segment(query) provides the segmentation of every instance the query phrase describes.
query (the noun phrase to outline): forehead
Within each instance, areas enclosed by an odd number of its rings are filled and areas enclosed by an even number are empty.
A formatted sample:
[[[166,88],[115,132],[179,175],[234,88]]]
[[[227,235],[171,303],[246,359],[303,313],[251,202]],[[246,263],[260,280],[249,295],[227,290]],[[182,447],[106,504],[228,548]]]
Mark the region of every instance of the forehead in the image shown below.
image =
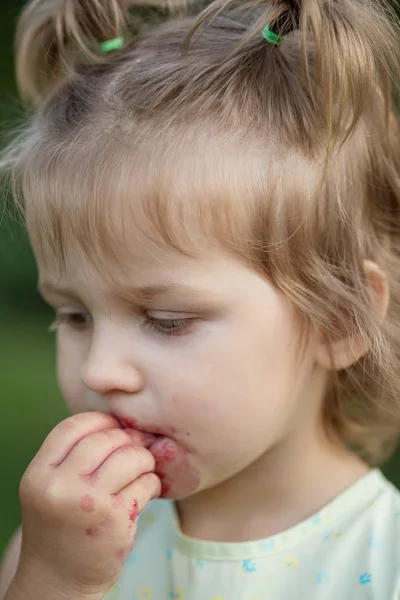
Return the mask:
[[[188,256],[170,249],[156,247],[152,250],[145,244],[133,243],[110,276],[96,269],[86,256],[77,252],[73,254],[68,253],[64,271],[61,274],[57,267],[49,261],[43,262],[39,260],[39,288],[43,295],[50,300],[57,296],[68,296],[80,299],[89,303],[117,300],[123,300],[130,303],[143,306],[165,297],[184,298],[187,306],[191,303],[197,307],[203,303],[244,297],[254,289],[266,288],[266,280],[261,277],[247,264],[226,251],[223,247],[205,248],[196,257]]]
[[[60,146],[58,151],[43,143],[28,160],[22,179],[23,195],[28,229],[38,261],[49,268],[62,270],[66,265],[81,261],[83,255],[102,272],[112,265],[112,271],[134,265],[161,264],[170,250],[190,256],[202,255],[214,245],[223,245],[231,250],[238,247],[239,230],[246,237],[252,210],[248,203],[254,201],[256,190],[265,187],[265,149],[254,148],[249,140],[242,139],[239,153],[236,139],[189,135],[179,138],[169,132],[155,146],[139,135],[136,143],[127,145],[105,133],[102,139],[91,139],[89,135]]]

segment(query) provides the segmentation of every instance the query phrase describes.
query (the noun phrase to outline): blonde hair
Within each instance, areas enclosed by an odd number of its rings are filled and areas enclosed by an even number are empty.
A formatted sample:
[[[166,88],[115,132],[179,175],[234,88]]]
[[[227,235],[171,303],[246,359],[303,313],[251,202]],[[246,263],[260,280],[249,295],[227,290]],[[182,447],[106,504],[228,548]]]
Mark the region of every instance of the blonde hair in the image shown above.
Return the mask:
[[[324,417],[327,431],[353,447],[372,464],[380,464],[394,449],[400,433],[400,161],[399,122],[393,100],[399,69],[398,25],[394,11],[382,0],[252,0],[241,4],[231,0],[216,0],[197,17],[184,16],[150,29],[115,54],[101,57],[96,49],[102,41],[129,32],[128,6],[117,0],[32,0],[21,17],[17,39],[17,73],[22,96],[38,110],[6,154],[2,164],[11,171],[15,196],[25,215],[27,227],[34,242],[64,261],[64,249],[75,242],[103,269],[105,257],[115,257],[125,240],[113,218],[115,206],[145,235],[187,253],[197,252],[189,227],[200,223],[203,234],[219,241],[270,279],[292,302],[310,326],[321,328],[328,340],[347,336],[362,337],[370,350],[351,368],[338,372],[325,398]],[[366,259],[375,261],[386,274],[392,292],[386,321],[380,323],[372,311],[363,265]],[[269,44],[260,33],[267,24],[285,38],[280,47]]]

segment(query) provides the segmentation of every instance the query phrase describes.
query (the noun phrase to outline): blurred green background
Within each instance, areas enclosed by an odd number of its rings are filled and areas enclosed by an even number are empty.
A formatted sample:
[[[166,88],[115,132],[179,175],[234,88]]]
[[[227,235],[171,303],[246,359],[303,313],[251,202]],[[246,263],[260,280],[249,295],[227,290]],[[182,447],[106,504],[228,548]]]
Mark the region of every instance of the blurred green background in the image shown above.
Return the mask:
[[[54,337],[47,330],[53,314],[43,303],[36,292],[36,271],[27,240],[11,209],[10,200],[2,187],[0,211],[0,429],[0,484],[1,488],[0,521],[0,554],[8,539],[20,521],[18,487],[22,474],[50,430],[68,414],[57,388],[55,374]],[[20,0],[0,0],[0,21],[2,25],[0,39],[0,119],[3,145],[11,129],[20,122],[24,112],[18,101],[15,87],[13,69],[13,38],[17,15],[24,2]]]
[[[1,499],[0,522],[0,554],[20,519],[18,496],[18,487],[21,476],[47,434],[56,423],[68,415],[56,386],[53,335],[47,332],[52,315],[42,302],[36,291],[36,274],[34,264],[27,240],[10,207],[9,199],[3,189],[0,214],[0,326],[1,339],[0,350],[0,395],[1,401],[0,424],[0,471]],[[0,0],[0,21],[2,25],[0,40],[0,120],[5,142],[6,134],[22,119],[23,111],[17,99],[13,75],[13,36],[16,17],[24,2],[13,0]],[[384,468],[384,473],[400,488],[400,452]]]

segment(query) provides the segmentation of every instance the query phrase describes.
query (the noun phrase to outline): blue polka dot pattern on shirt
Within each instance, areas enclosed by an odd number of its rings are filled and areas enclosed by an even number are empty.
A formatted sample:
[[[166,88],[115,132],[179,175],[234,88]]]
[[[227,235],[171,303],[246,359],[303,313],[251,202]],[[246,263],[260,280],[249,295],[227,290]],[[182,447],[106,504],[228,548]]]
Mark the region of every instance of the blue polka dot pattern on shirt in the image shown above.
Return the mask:
[[[259,542],[260,548],[262,548],[264,550],[272,550],[276,545],[276,541],[272,538],[270,539],[262,540]]]
[[[366,585],[370,583],[372,579],[372,575],[370,573],[366,572],[359,577],[359,581],[360,585]]]
[[[207,560],[198,558],[198,559],[195,560],[195,563],[198,568],[205,568],[209,563],[209,561]]]
[[[257,571],[255,562],[249,559],[245,560],[243,560],[242,565],[243,570],[248,573],[252,573]]]

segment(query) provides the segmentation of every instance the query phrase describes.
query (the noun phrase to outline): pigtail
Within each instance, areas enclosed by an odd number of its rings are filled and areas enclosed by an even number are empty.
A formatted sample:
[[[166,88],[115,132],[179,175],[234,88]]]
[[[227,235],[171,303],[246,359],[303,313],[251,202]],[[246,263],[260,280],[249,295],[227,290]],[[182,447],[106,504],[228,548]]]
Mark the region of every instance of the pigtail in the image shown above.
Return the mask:
[[[21,14],[16,32],[16,73],[18,86],[22,99],[35,107],[63,81],[76,63],[83,60],[96,61],[104,58],[101,52],[101,42],[123,37],[126,45],[142,28],[137,22],[165,20],[165,14],[178,12],[186,6],[186,0],[31,0]]]
[[[186,40],[186,49],[192,37],[199,34],[219,15],[227,12],[254,11],[254,18],[234,53],[239,61],[248,59],[250,52],[253,56],[268,53],[268,64],[274,64],[275,79],[289,88],[294,83],[293,75],[301,73],[303,88],[312,100],[313,113],[310,117],[314,124],[313,139],[315,144],[315,130],[328,132],[327,140],[335,133],[342,143],[355,129],[357,124],[366,111],[372,91],[381,90],[389,107],[391,92],[398,83],[399,73],[399,45],[396,13],[390,4],[380,0],[250,0],[244,4],[234,0],[215,0],[201,15]],[[267,42],[262,35],[263,28],[268,25],[274,33],[284,38],[283,43],[276,45]],[[282,81],[282,73],[286,73],[286,81]],[[270,80],[265,86],[272,86],[274,82]]]

